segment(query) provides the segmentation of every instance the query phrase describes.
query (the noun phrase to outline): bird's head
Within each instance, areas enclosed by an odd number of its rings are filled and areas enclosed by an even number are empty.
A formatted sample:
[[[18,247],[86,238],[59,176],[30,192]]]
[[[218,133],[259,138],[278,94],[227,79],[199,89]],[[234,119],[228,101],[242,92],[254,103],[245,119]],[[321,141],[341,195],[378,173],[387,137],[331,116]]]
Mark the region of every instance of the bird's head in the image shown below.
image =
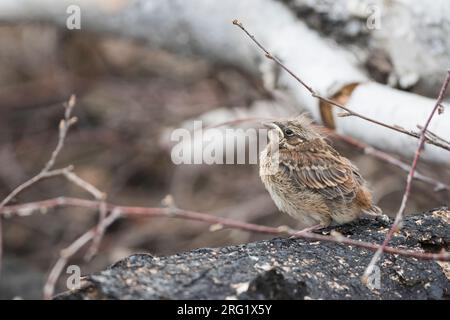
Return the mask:
[[[269,136],[271,143],[275,143],[278,141],[280,150],[283,148],[290,149],[296,148],[299,145],[310,141],[314,139],[321,138],[321,134],[311,125],[311,120],[305,116],[302,115],[292,119],[282,119],[263,123],[267,128],[271,129]]]

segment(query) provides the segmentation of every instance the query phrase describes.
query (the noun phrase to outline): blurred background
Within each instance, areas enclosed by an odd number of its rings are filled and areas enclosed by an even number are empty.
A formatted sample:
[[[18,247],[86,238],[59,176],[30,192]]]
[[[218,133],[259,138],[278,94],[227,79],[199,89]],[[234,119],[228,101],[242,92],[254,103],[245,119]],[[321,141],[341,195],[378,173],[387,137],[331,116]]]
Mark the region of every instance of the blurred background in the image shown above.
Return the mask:
[[[229,110],[250,108],[256,101],[272,101],[275,93],[265,84],[263,77],[231,63],[219,62],[193,50],[174,50],[134,37],[87,29],[71,30],[45,19],[21,19],[7,19],[0,24],[0,195],[2,199],[18,185],[41,170],[57,142],[58,124],[63,114],[62,104],[72,93],[78,97],[74,113],[80,120],[71,130],[56,167],[73,164],[77,174],[108,194],[108,200],[115,204],[158,207],[165,196],[171,194],[180,208],[271,226],[285,225],[300,227],[297,222],[278,212],[259,179],[257,165],[173,165],[170,156],[170,148],[163,138],[167,131],[214,110]],[[54,264],[60,251],[98,221],[97,212],[84,209],[60,208],[43,214],[4,219],[3,227],[4,255],[0,284],[0,298],[40,298],[49,268]],[[83,261],[83,251],[69,262],[80,265],[83,274],[94,272],[132,253],[145,252],[154,255],[165,255],[200,247],[213,247],[237,244],[271,237],[232,230],[210,232],[206,224],[173,219],[156,218],[136,220],[129,219],[117,221],[106,233],[98,256],[88,264]],[[376,201],[385,213],[392,216],[398,209],[405,185],[406,173],[398,168],[380,161],[343,142],[331,139],[335,148],[358,166],[374,192]],[[341,41],[353,49],[368,44],[368,34],[364,31],[365,17],[334,17],[330,12],[318,11],[314,6],[286,1],[283,5],[323,38]],[[372,80],[408,91],[433,96],[438,88],[428,89],[422,82],[403,88],[397,83],[388,84],[393,65],[386,51],[370,51],[371,57],[364,56],[359,66]],[[61,178],[53,178],[39,183],[17,197],[11,204],[23,203],[64,195],[90,198],[87,194]],[[449,204],[449,190],[437,192],[428,185],[416,180],[407,209],[408,215]],[[445,182],[450,180],[450,170],[440,165],[422,162],[418,166],[423,173]],[[57,290],[63,290],[67,275],[63,274]],[[355,21],[355,32],[348,31],[350,21]],[[219,117],[210,121],[220,123],[223,119]]]

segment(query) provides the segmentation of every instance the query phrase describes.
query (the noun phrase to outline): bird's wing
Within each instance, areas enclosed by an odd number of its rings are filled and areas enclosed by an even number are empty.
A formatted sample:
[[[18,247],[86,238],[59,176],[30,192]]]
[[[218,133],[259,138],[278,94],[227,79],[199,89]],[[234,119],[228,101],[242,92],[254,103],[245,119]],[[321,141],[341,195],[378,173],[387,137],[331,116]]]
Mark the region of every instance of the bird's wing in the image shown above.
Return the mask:
[[[328,145],[316,145],[312,148],[305,148],[304,150],[296,151],[280,150],[280,165],[283,170],[289,173],[295,182],[301,186],[305,186],[316,191],[321,194],[326,198],[332,200],[338,198],[342,199],[346,202],[350,202],[356,197],[357,186],[363,184],[363,179],[359,173],[357,168],[347,159],[339,155],[333,148]]]

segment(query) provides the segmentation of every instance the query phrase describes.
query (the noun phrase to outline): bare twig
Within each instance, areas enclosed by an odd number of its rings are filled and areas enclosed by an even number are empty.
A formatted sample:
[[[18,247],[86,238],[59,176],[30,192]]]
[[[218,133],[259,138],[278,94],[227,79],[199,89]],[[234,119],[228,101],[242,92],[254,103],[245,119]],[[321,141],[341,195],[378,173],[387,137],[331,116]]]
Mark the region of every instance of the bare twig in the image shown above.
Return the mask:
[[[95,241],[95,238],[97,234],[97,227],[91,229],[82,235],[78,238],[70,245],[61,251],[58,260],[52,268],[50,272],[44,287],[43,292],[44,299],[49,299],[53,296],[56,283],[60,276],[69,259],[73,256],[86,244],[91,240]],[[120,212],[116,210],[107,217],[102,221],[102,228],[105,229],[109,226],[120,217]]]
[[[419,139],[421,138],[421,134],[417,132],[405,130],[405,129],[395,125],[390,125],[368,117],[361,114],[353,111],[347,107],[335,101],[328,98],[322,96],[311,87],[307,84],[298,76],[286,66],[277,58],[273,55],[251,34],[247,30],[242,23],[237,20],[233,20],[233,24],[237,26],[264,52],[266,57],[272,60],[283,69],[287,72],[306,89],[310,92],[312,96],[318,99],[323,102],[333,105],[347,112],[344,116],[354,116],[378,125],[410,136]],[[446,150],[450,151],[450,146],[440,141],[430,137],[425,137],[425,142],[435,145]]]
[[[105,201],[104,199],[99,201],[99,220],[97,226],[95,230],[95,235],[93,240],[92,245],[89,249],[85,257],[87,261],[91,260],[97,253],[99,249],[104,233],[107,227],[107,206]]]
[[[73,94],[67,103],[64,104],[65,110],[64,116],[59,125],[59,137],[58,142],[48,161],[42,170],[36,175],[27,181],[17,187],[9,194],[8,194],[0,204],[0,210],[19,194],[34,184],[41,180],[56,176],[63,175],[72,170],[72,166],[67,167],[65,168],[52,170],[55,163],[56,159],[63,147],[69,128],[77,121],[77,117],[72,117],[71,114],[76,102],[76,98]],[[1,221],[0,223],[0,269],[1,271],[2,259],[2,236]]]
[[[52,154],[49,160],[45,166],[40,172],[46,172],[51,169],[54,165],[57,157],[62,149],[64,145],[66,136],[71,125],[76,124],[77,118],[71,116],[72,111],[76,103],[76,99],[75,95],[71,95],[68,102],[64,104],[65,109],[64,118],[60,121],[59,128],[59,137],[57,145]]]
[[[72,166],[69,166],[64,168],[44,171],[42,171],[38,174],[20,185],[15,189],[4,199],[0,205],[0,209],[1,208],[3,207],[19,194],[34,184],[41,180],[57,176],[64,175],[74,169],[73,168]]]
[[[160,208],[128,206],[122,206],[106,203],[107,211],[112,212],[116,211],[120,213],[122,217],[134,217],[138,218],[163,217],[190,220],[201,221],[211,225],[220,225],[225,227],[247,231],[282,236],[291,236],[295,235],[299,238],[301,238],[319,241],[335,242],[375,251],[379,249],[380,245],[359,241],[336,235],[329,236],[308,232],[299,234],[297,231],[285,226],[277,227],[272,227],[248,223],[232,219],[219,217],[207,214],[184,210],[172,207],[168,208]],[[80,207],[94,209],[98,209],[98,201],[67,197],[60,197],[51,199],[23,204],[4,207],[0,212],[0,215],[10,216],[17,215],[24,211],[30,212],[35,211],[46,210],[62,206]],[[429,253],[411,250],[407,250],[391,247],[385,247],[384,251],[393,254],[425,260],[450,261],[450,252],[433,253]],[[112,215],[110,214],[107,219]]]
[[[70,127],[76,122],[77,118],[75,117],[71,117],[71,113],[75,104],[75,96],[73,95],[69,98],[69,102],[65,104],[65,117],[61,121],[59,127],[59,137],[57,145],[52,154],[50,158],[42,170],[36,175],[13,190],[0,204],[0,209],[10,202],[13,198],[32,185],[42,179],[64,174],[65,172],[70,171],[73,167],[68,167],[63,169],[51,170],[53,167],[57,157],[64,145],[66,135]]]
[[[105,193],[104,193],[94,186],[81,178],[73,172],[69,171],[65,171],[64,174],[65,178],[69,181],[73,183],[86,191],[91,194],[94,198],[98,200],[102,200],[106,197]]]
[[[97,225],[96,231],[93,243],[86,256],[86,260],[91,260],[95,256],[98,251],[99,247],[104,231],[103,225],[103,221],[106,217],[107,212],[105,206],[106,194],[88,182],[84,180],[74,173],[72,172],[66,172],[64,175],[69,181],[75,184],[90,193],[94,198],[98,200],[99,216],[99,221]]]
[[[449,146],[450,146],[450,142],[447,140],[441,137],[429,130],[426,130],[425,133],[426,133],[426,137],[430,139],[434,139],[443,143]],[[421,130],[423,130],[423,127],[419,125],[417,127]]]
[[[411,190],[412,182],[420,156],[423,149],[426,137],[426,133],[431,120],[441,104],[448,87],[450,80],[450,71],[447,71],[447,75],[441,88],[434,107],[426,121],[426,122],[422,129],[419,142],[407,179],[405,190],[400,207],[396,215],[394,222],[386,236],[381,247],[376,252],[364,273],[363,280],[366,282],[374,267],[385,250],[385,248],[396,231],[398,230],[403,219],[405,209]]]
[[[369,145],[365,143],[348,136],[341,135],[332,130],[328,129],[322,128],[332,136],[362,150],[364,153],[372,156],[387,163],[391,164],[409,173],[411,169],[411,165],[410,165],[383,151],[376,149]],[[434,186],[434,191],[450,190],[450,185],[425,175],[426,174],[420,173],[416,168],[413,178],[431,185]]]
[[[57,176],[63,176],[70,182],[85,190],[97,200],[99,212],[99,221],[97,226],[95,229],[94,240],[91,247],[86,256],[86,260],[90,260],[97,253],[104,231],[104,226],[107,212],[105,204],[106,194],[101,191],[97,188],[74,173],[72,165],[59,169],[52,169],[54,166],[57,158],[64,146],[69,128],[77,121],[77,117],[72,117],[72,111],[76,103],[76,99],[74,95],[72,95],[67,103],[64,104],[65,109],[64,116],[59,125],[59,136],[57,144],[48,161],[42,170],[36,175],[13,190],[0,204],[0,210],[14,198],[23,191],[41,180]],[[1,265],[1,255],[2,251],[1,240],[1,220],[0,223],[0,267]]]
[[[64,146],[69,128],[77,121],[77,117],[72,117],[72,111],[76,103],[75,95],[72,95],[67,103],[64,104],[65,109],[64,116],[59,125],[59,135],[57,144],[44,168],[39,173],[16,188],[0,203],[0,210],[2,210],[9,202],[26,189],[38,182],[44,179],[59,176],[63,176],[70,182],[85,190],[97,200],[97,206],[99,210],[99,221],[97,226],[79,238],[70,246],[61,252],[61,255],[51,271],[46,285],[44,289],[44,296],[48,298],[53,292],[54,285],[66,264],[67,260],[85,244],[93,238],[92,245],[85,256],[87,260],[91,259],[97,252],[103,235],[106,228],[117,218],[116,215],[111,215],[107,218],[106,195],[97,188],[74,173],[72,165],[58,169],[53,169],[57,158]],[[1,229],[1,221],[4,215],[0,215],[0,267],[1,265],[2,244]],[[18,213],[22,215],[29,215],[31,212],[25,210]]]

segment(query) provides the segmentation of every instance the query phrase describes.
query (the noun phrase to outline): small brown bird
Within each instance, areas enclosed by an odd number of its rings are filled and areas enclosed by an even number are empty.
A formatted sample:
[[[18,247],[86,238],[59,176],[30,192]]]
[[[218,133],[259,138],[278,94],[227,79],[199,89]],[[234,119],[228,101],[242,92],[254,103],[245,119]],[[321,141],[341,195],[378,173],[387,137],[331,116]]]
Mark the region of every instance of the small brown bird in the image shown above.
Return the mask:
[[[354,220],[364,213],[371,215],[381,215],[381,210],[372,203],[372,197],[357,167],[339,153],[327,143],[321,133],[311,125],[311,121],[303,115],[291,120],[282,120],[265,123],[267,127],[275,130],[269,130],[269,143],[260,155],[260,176],[265,186],[279,210],[286,213],[299,220],[310,230],[326,227],[330,225],[343,224]]]

